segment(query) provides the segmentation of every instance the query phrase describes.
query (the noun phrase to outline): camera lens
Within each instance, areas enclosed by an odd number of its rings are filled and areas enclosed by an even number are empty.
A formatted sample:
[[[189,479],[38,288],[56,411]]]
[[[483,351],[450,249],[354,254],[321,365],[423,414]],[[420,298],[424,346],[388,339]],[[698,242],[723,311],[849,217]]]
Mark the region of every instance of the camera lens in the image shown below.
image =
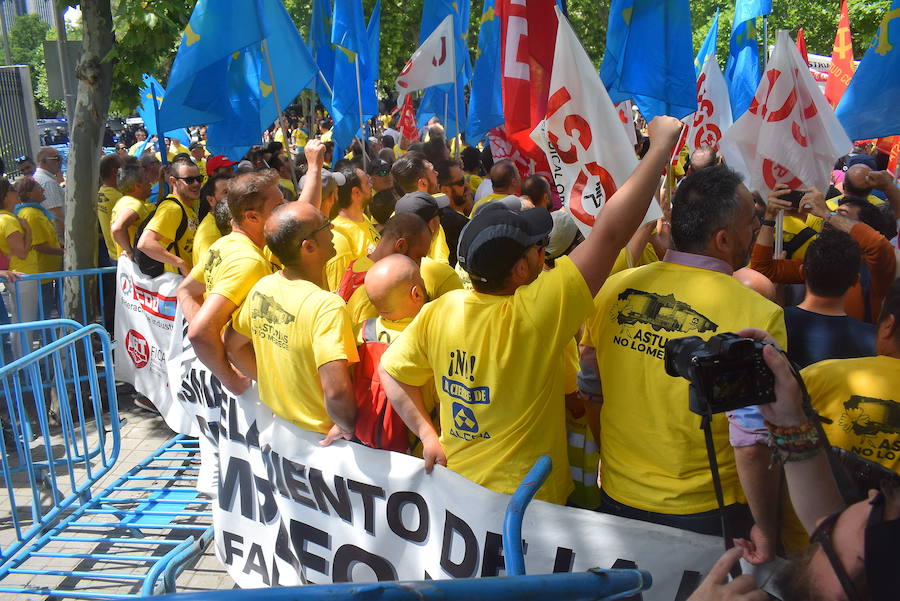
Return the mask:
[[[665,346],[665,354],[664,361],[666,373],[671,376],[692,380],[691,374],[692,360],[693,356],[706,344],[698,335],[668,340]]]

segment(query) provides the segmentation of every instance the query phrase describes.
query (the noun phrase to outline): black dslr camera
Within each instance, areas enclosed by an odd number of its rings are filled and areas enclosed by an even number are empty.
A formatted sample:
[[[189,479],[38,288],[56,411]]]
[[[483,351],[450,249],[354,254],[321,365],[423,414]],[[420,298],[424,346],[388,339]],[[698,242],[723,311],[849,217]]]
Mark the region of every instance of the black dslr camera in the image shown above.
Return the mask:
[[[713,335],[707,342],[696,336],[673,339],[666,343],[664,360],[666,373],[674,377],[683,377],[691,383],[689,409],[700,415],[715,414],[774,401],[774,375],[763,360],[762,351],[766,344],[731,333]]]

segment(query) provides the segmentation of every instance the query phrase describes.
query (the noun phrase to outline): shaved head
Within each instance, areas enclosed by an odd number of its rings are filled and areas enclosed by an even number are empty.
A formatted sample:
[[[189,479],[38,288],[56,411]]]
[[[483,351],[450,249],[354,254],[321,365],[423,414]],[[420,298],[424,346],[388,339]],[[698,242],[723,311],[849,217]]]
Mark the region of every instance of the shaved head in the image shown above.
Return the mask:
[[[774,284],[771,280],[761,273],[748,267],[734,271],[733,277],[746,287],[755,291],[770,301],[776,302],[776,289]]]
[[[868,165],[856,163],[848,168],[846,174],[843,187],[846,195],[853,196],[859,198],[865,199],[872,193],[872,185],[868,182],[868,177],[872,170]]]
[[[300,246],[304,240],[308,239],[327,222],[327,218],[311,204],[302,202],[289,202],[275,209],[265,223],[264,232],[266,243],[269,248],[285,266],[292,266],[297,263]]]
[[[404,255],[394,254],[377,261],[368,271],[365,278],[365,289],[370,300],[383,318],[394,320],[415,316],[425,301],[425,285],[419,270],[419,265],[412,259]]]

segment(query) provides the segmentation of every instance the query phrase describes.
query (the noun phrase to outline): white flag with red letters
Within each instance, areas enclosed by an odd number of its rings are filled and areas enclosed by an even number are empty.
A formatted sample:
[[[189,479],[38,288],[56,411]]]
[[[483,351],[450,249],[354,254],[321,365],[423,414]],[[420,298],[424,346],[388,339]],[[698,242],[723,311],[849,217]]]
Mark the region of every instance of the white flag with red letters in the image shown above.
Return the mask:
[[[531,138],[542,148],[548,159],[556,188],[565,205],[578,224],[583,234],[588,234],[604,204],[629,177],[638,163],[632,147],[618,114],[597,72],[568,22],[557,8],[558,27],[546,116],[531,134]],[[654,201],[648,210],[647,221],[659,218],[662,212]]]
[[[852,144],[827,101],[810,75],[808,67],[786,31],[781,29],[778,33],[773,54],[749,108],[725,134],[720,143],[722,153],[728,162],[738,165],[743,161],[748,189],[759,191],[764,196],[779,183],[787,184],[792,189],[811,187],[824,191],[828,188],[830,173],[837,158],[851,151]]]
[[[448,15],[414,53],[399,75],[396,84],[399,95],[397,103],[401,105],[406,94],[433,86],[453,82],[455,75],[455,65],[453,19],[453,15]]]
[[[714,54],[710,54],[704,64],[697,82],[697,111],[683,119],[687,125],[686,144],[691,151],[704,147],[710,148],[718,152],[721,140],[724,134],[732,125],[733,121],[727,84]]]

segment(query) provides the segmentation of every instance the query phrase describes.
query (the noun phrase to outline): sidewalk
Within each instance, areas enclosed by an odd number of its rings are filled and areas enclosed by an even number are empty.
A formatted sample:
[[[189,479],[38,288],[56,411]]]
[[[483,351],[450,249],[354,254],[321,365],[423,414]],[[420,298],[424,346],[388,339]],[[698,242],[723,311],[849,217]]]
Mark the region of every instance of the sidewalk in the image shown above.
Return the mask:
[[[121,426],[121,451],[116,465],[99,483],[97,490],[101,490],[146,457],[174,435],[159,415],[137,407],[134,403],[130,387],[118,386],[119,413],[124,422]],[[215,556],[213,542],[202,556],[190,564],[176,581],[177,592],[194,592],[219,589],[230,589],[236,587]],[[56,558],[47,558],[43,566],[31,559],[30,566],[40,569],[71,569],[77,566],[77,570],[89,572],[97,561],[85,559],[73,560],[71,564]],[[63,577],[43,576],[15,574],[9,576],[0,583],[10,585],[36,584],[53,587],[63,581]],[[14,537],[10,519],[10,507],[7,495],[0,495],[0,545],[7,545]],[[60,598],[43,595],[4,595],[3,598],[16,600],[55,599]],[[135,590],[129,587],[111,588],[103,590],[113,594],[135,594]],[[64,588],[71,590],[78,586],[68,577]],[[103,550],[78,549],[78,552],[100,552]]]

